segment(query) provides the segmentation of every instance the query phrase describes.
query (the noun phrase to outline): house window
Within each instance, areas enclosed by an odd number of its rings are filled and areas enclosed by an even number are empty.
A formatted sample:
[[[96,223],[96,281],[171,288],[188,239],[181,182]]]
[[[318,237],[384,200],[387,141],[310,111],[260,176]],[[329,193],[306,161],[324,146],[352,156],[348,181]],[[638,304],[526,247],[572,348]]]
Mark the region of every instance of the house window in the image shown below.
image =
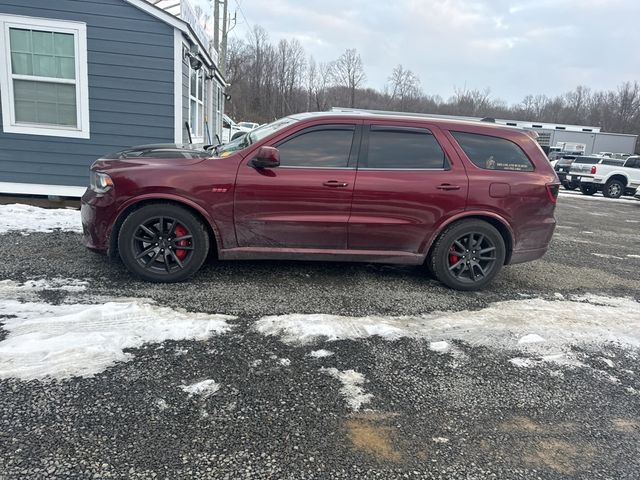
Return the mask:
[[[0,89],[4,132],[11,133],[81,138],[90,138],[89,120],[86,27],[85,23],[8,15],[0,15]]]
[[[190,109],[189,110],[189,122],[191,130],[192,139],[194,143],[202,142],[204,137],[203,133],[204,113],[204,78],[202,69],[196,71],[190,67],[190,77],[189,100]]]

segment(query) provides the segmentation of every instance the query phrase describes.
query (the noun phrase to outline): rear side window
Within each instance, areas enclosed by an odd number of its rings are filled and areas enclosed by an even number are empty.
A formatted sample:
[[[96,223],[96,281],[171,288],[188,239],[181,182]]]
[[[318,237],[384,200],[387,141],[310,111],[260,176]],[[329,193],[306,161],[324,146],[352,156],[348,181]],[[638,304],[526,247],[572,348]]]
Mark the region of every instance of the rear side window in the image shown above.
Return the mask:
[[[310,168],[340,168],[347,167],[353,139],[355,128],[350,126],[330,127],[324,129],[315,128],[297,135],[290,139],[285,140],[277,145],[280,155],[281,166],[305,167]]]
[[[607,165],[616,166],[620,166],[624,164],[624,160],[616,159],[604,159],[603,161],[602,159],[602,164]]]
[[[529,159],[520,147],[511,141],[504,139],[487,135],[457,132],[451,132],[469,159],[478,167],[484,169],[514,171],[533,171],[534,167]]]
[[[435,138],[428,130],[418,129],[404,129],[388,128],[372,126],[369,135],[369,144],[366,168],[381,169],[441,169],[446,168],[445,154]]]
[[[600,157],[577,157],[574,163],[581,164],[597,164],[603,159]]]

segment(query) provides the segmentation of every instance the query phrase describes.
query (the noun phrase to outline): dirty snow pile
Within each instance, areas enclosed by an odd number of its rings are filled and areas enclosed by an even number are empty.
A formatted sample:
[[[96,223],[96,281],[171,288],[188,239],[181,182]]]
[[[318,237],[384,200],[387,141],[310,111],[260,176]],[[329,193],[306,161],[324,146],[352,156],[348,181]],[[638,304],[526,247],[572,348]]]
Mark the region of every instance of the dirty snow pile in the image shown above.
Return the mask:
[[[443,353],[450,350],[449,340],[460,340],[470,344],[517,350],[558,363],[572,363],[571,345],[597,345],[612,342],[622,346],[636,348],[640,347],[640,304],[632,299],[591,295],[577,296],[567,300],[559,294],[554,300],[537,298],[498,302],[477,311],[446,312],[420,316],[378,316],[352,317],[318,314],[294,314],[263,317],[256,322],[255,329],[262,334],[280,337],[283,342],[290,344],[306,344],[344,339],[359,339],[378,335],[387,340],[394,340],[402,337],[423,338],[429,340],[431,350]],[[521,366],[530,366],[525,361]]]
[[[190,396],[195,395],[199,396],[203,398],[207,398],[212,395],[218,392],[220,385],[211,379],[207,379],[190,385],[186,385],[180,386],[180,389],[186,393]]]
[[[0,298],[0,310],[6,318],[0,319],[3,329],[9,333],[0,343],[0,378],[15,377],[26,380],[49,377],[59,379],[75,376],[89,377],[98,373],[117,362],[130,360],[134,355],[125,353],[125,349],[139,347],[146,343],[158,343],[167,340],[203,340],[217,333],[223,333],[231,328],[227,321],[235,317],[184,312],[137,301],[121,302],[114,301],[96,305],[76,304],[53,305],[40,302],[22,302],[12,299]]]
[[[12,297],[17,294],[28,294],[47,290],[73,292],[76,293],[86,291],[88,285],[87,281],[70,278],[54,278],[50,279],[34,279],[28,280],[21,284],[15,282],[10,280],[6,280],[0,281],[0,298],[8,297]]]
[[[341,371],[335,368],[321,368],[320,370],[339,380],[342,384],[340,392],[345,399],[347,404],[352,410],[357,411],[365,404],[369,403],[373,397],[373,395],[365,392],[362,386],[365,382],[365,378],[364,375],[353,370],[349,370]]]
[[[29,233],[38,232],[50,233],[58,229],[65,231],[77,232],[82,233],[81,217],[80,211],[75,209],[48,209],[32,206],[20,204],[10,204],[8,205],[0,205],[0,234],[4,234],[12,231],[27,232]]]

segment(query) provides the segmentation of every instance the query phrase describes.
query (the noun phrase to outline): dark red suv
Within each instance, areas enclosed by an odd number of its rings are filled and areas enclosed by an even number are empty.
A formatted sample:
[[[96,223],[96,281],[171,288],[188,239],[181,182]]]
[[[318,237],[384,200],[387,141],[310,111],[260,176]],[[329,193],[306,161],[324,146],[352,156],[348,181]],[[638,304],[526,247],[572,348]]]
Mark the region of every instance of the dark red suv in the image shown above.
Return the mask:
[[[536,260],[545,254],[555,227],[554,212],[559,184],[556,175],[537,142],[524,131],[490,124],[401,116],[351,113],[312,113],[289,116],[264,126],[224,146],[208,151],[154,146],[140,147],[100,159],[91,168],[91,185],[81,201],[85,243],[91,249],[118,254],[131,272],[146,280],[161,282],[181,281],[198,271],[212,248],[220,260],[279,259],[354,261],[425,265],[442,283],[460,290],[475,290],[492,281],[503,265]]]

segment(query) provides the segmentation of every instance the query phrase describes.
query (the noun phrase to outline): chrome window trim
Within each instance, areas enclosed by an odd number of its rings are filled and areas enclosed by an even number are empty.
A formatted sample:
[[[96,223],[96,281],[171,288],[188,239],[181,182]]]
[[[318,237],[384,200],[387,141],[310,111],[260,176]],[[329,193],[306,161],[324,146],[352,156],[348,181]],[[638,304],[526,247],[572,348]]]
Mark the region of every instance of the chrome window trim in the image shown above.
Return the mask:
[[[353,167],[329,167],[301,166],[279,166],[276,168],[291,169],[315,169],[336,170],[354,170],[357,168]]]
[[[386,168],[382,167],[376,168],[362,167],[357,170],[369,170],[373,171],[377,170],[384,171],[448,171],[451,169],[441,168]]]

